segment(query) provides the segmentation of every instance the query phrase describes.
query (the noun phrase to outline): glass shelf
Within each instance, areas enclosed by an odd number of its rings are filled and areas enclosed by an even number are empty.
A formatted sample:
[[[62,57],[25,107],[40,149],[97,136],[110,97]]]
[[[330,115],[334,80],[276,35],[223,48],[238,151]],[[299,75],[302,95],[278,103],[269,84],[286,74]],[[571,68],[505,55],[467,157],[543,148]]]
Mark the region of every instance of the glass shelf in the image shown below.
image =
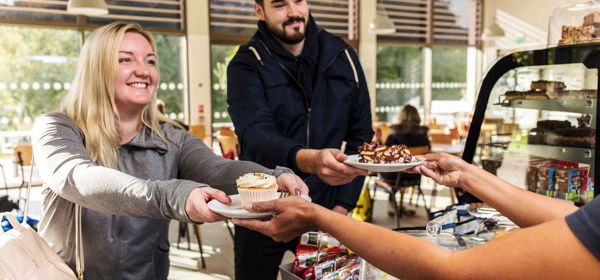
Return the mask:
[[[526,154],[543,158],[576,162],[586,164],[590,166],[594,164],[594,149],[584,148],[569,147],[545,145],[526,144],[516,143],[511,143],[508,148],[508,151],[519,153]],[[593,169],[591,169],[589,173],[593,175]]]
[[[505,100],[501,103],[497,104],[506,107],[527,109],[534,109],[548,111],[573,112],[577,113],[594,115],[596,111],[597,101],[596,99],[579,100],[573,99],[553,99],[531,100],[525,100],[518,99],[514,100]]]

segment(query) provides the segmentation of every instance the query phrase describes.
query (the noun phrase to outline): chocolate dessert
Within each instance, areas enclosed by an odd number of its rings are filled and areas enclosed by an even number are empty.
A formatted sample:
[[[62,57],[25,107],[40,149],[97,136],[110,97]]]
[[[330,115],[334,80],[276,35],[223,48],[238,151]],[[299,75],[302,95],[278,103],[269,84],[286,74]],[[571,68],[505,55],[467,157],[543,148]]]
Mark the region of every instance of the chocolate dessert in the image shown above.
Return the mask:
[[[536,81],[532,81],[530,87],[532,91],[555,92],[560,92],[565,91],[566,87],[566,86],[563,82],[559,81],[553,81],[540,80]]]
[[[558,43],[559,45],[568,44],[580,43],[592,41],[600,39],[600,12],[595,12],[585,16],[583,20],[583,26],[571,26],[563,25],[562,28],[561,38]]]
[[[372,142],[370,143],[363,143],[359,148],[359,162],[366,163],[378,163],[382,164],[403,163],[411,163],[413,159],[406,145],[394,145],[390,146],[382,145]]]

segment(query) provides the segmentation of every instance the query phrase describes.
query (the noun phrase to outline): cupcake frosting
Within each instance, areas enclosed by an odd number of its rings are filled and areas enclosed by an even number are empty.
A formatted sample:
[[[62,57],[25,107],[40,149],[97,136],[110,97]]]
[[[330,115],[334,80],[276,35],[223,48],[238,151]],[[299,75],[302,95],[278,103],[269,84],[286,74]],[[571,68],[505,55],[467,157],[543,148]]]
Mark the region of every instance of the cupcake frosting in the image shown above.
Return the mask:
[[[258,188],[267,189],[273,187],[276,183],[276,179],[274,176],[262,173],[248,173],[243,175],[235,181],[239,189],[240,188]]]

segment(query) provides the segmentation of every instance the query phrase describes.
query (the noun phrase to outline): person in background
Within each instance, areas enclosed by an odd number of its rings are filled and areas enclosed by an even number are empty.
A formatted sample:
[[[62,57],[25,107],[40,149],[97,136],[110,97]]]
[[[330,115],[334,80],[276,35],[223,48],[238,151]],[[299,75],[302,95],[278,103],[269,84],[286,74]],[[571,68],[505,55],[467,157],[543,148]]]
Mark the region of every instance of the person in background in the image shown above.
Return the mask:
[[[156,102],[158,112],[164,115],[165,118],[168,118],[168,114],[166,112],[166,105],[164,101],[160,99],[157,99]],[[170,120],[174,122],[178,125],[183,129],[187,131],[189,131],[189,126],[183,122],[177,119],[172,119]]]
[[[428,127],[424,126],[421,126],[421,119],[417,109],[410,105],[405,105],[400,112],[397,119],[397,123],[391,126],[391,132],[385,141],[385,145],[389,146],[394,145],[405,145],[408,147],[417,147],[426,146],[431,148],[431,144],[428,135]],[[379,173],[379,177],[391,186],[395,185],[397,176],[400,176],[400,180],[403,182],[420,182],[421,174]],[[390,207],[394,204],[390,201],[396,197],[390,196],[389,195],[388,214],[393,216],[394,212]],[[414,210],[408,209],[405,214],[414,215]]]
[[[266,211],[275,213],[270,221],[246,220],[233,220],[236,224],[264,233],[279,241],[289,240],[309,230],[321,230],[329,233],[371,264],[400,279],[597,279],[600,272],[600,199],[596,198],[580,209],[566,201],[552,198],[527,191],[497,177],[454,156],[447,154],[428,154],[419,158],[427,162],[413,170],[431,178],[441,185],[462,189],[477,196],[523,228],[479,246],[461,251],[450,251],[429,241],[354,220],[298,198],[287,198],[248,205],[249,210],[260,212]]]
[[[136,24],[116,22],[99,28],[93,32],[82,47],[73,84],[60,111],[46,114],[37,119],[32,130],[33,153],[44,185],[41,220],[39,226],[39,233],[69,265],[74,268],[75,203],[82,206],[81,219],[86,279],[166,279],[169,271],[169,250],[168,231],[170,219],[196,223],[221,221],[223,217],[212,212],[206,205],[212,198],[226,204],[231,201],[224,191],[235,189],[235,180],[246,172],[262,172],[276,176],[279,186],[295,193],[307,193],[308,188],[298,177],[283,169],[272,170],[251,162],[226,160],[217,155],[201,141],[178,127],[156,109],[156,92],[159,76],[155,41],[151,35]]]
[[[347,158],[346,154],[356,154],[359,145],[372,139],[373,133],[372,128],[369,95],[365,78],[356,54],[353,49],[340,38],[331,34],[317,25],[309,12],[307,0],[256,0],[255,11],[259,19],[257,32],[247,44],[240,47],[238,52],[228,66],[228,110],[241,146],[240,158],[257,162],[267,167],[284,166],[291,168],[308,184],[312,201],[341,214],[346,214],[355,207],[367,172],[349,166],[343,163]],[[237,280],[257,279],[262,280],[276,279],[279,265],[285,251],[295,249],[297,242],[275,243],[268,237],[241,227],[236,227],[235,244],[235,275]],[[346,144],[345,154],[340,149],[344,140]]]

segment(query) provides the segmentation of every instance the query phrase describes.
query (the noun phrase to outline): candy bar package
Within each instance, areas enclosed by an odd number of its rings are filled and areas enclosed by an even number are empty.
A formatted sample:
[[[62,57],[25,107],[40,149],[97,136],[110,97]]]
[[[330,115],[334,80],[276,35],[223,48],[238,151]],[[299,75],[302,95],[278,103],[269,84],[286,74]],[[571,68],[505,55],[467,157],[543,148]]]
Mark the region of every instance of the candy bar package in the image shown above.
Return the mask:
[[[307,232],[300,237],[299,243],[296,249],[296,254],[292,271],[299,278],[305,280],[337,279],[344,280],[351,280],[358,279],[358,270],[359,258],[353,254],[335,238],[323,232]]]
[[[573,201],[579,201],[580,199],[581,179],[581,169],[575,168],[573,169],[569,169],[568,172],[567,176],[568,180],[568,187],[567,191],[568,191],[567,199]]]
[[[555,177],[555,167],[541,166],[538,169],[538,187],[537,189],[539,194],[544,194],[549,196],[553,196],[555,187],[554,183]]]
[[[557,168],[555,171],[555,182],[556,190],[554,194],[554,196],[558,198],[565,199],[567,198],[567,194],[569,183],[569,169],[561,168]]]

